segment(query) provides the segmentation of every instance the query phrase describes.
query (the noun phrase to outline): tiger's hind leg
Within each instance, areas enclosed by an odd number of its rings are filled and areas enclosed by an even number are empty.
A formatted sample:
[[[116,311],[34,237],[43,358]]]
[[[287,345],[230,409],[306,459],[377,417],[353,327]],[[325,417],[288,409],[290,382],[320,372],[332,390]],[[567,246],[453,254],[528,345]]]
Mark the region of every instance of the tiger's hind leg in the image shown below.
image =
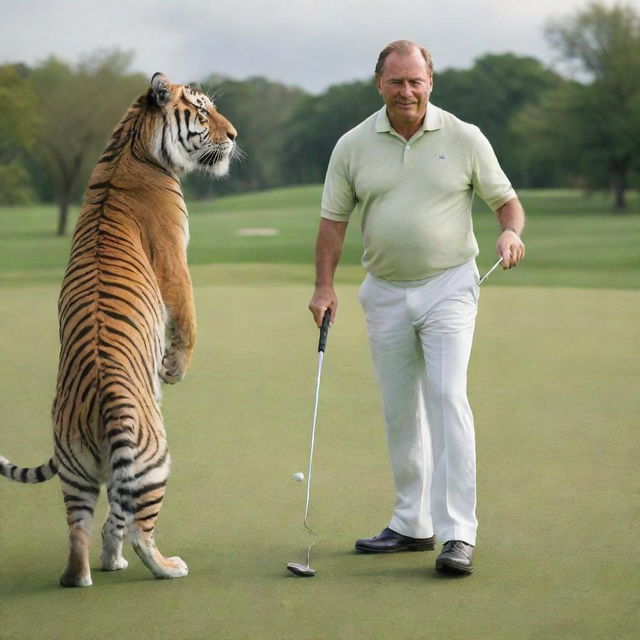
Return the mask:
[[[112,499],[112,491],[110,488],[109,493],[110,510],[102,530],[102,550],[100,558],[101,562],[101,567],[103,571],[114,571],[126,569],[129,566],[127,560],[123,557],[122,552],[124,537],[126,533],[126,519],[119,504]]]
[[[99,482],[83,473],[82,480],[67,478],[66,470],[59,472],[66,506],[70,549],[68,562],[60,579],[60,585],[66,587],[81,587],[90,586],[92,582],[89,561],[89,549],[94,510],[99,493]]]
[[[163,486],[144,493],[134,520],[131,524],[129,530],[129,537],[134,549],[138,556],[156,578],[182,578],[188,574],[189,570],[185,562],[176,556],[172,558],[165,558],[160,552],[153,538],[156,522],[164,494],[164,486]]]
[[[103,569],[125,568],[113,565],[126,564],[121,555],[122,541],[125,531],[137,555],[157,578],[173,578],[186,576],[188,572],[187,565],[178,557],[166,558],[160,553],[154,541],[155,524],[163,501],[169,471],[170,459],[165,447],[159,449],[148,459],[140,455],[140,451],[131,442],[131,446],[114,448],[116,444],[125,442],[120,435],[111,448],[119,452],[116,460],[112,460],[114,467],[109,493],[111,508],[103,533]]]
[[[132,519],[128,528],[130,540],[135,551],[141,560],[157,578],[174,578],[183,577],[188,574],[188,568],[185,562],[179,557],[165,558],[158,549],[154,540],[155,525],[163,501],[169,468],[169,456],[166,452],[159,461],[150,464],[152,472],[141,474],[140,481],[137,487],[130,490],[130,508],[132,512]]]
[[[127,389],[122,389],[119,394],[112,393],[109,404],[105,404],[105,427],[106,441],[110,454],[110,472],[108,476],[110,512],[103,534],[103,567],[116,569],[118,564],[124,564],[121,554],[121,544],[125,530],[137,555],[157,578],[173,578],[185,576],[188,572],[186,564],[179,558],[165,558],[156,547],[153,537],[156,522],[164,496],[170,465],[170,457],[167,450],[164,428],[159,407],[155,407],[153,412],[138,410],[136,400],[127,396]]]

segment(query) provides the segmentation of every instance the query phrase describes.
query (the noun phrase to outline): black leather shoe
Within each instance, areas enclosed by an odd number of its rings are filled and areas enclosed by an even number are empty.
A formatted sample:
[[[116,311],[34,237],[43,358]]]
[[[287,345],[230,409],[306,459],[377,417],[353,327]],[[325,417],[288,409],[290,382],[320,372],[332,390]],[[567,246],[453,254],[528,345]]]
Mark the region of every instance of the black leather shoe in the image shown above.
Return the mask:
[[[414,538],[402,535],[394,531],[389,528],[385,528],[379,535],[371,538],[362,539],[358,539],[355,544],[356,551],[364,553],[388,553],[402,551],[420,551],[433,550],[435,547],[435,537],[425,538]]]
[[[435,563],[436,570],[440,572],[462,574],[470,574],[474,570],[472,562],[474,550],[474,546],[459,540],[452,540],[446,542],[443,546],[442,550]]]

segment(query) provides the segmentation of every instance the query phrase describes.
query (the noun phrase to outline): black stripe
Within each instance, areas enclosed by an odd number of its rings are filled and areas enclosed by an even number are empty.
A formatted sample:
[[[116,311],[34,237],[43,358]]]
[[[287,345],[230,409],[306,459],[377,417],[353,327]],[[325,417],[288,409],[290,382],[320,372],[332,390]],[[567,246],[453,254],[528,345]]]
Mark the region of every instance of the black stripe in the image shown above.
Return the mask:
[[[112,470],[117,470],[121,468],[132,464],[133,460],[129,458],[121,458],[112,464]]]
[[[155,518],[159,515],[159,511],[157,511],[147,516],[139,518],[135,518],[135,522],[140,522],[148,520]]]
[[[128,434],[132,433],[133,429],[131,428],[114,427],[107,430],[106,434],[108,438],[112,438],[114,436],[123,434],[127,433]]]
[[[130,490],[132,489],[124,488],[120,489],[120,494],[124,496],[129,496],[133,498],[137,498],[145,494],[164,487],[166,486],[166,480],[161,482],[145,485],[134,491]]]
[[[132,320],[128,317],[124,315],[111,310],[111,309],[103,307],[103,312],[111,318],[128,324],[132,327],[137,331],[141,332],[141,328]]]
[[[144,468],[143,470],[138,473],[134,476],[136,480],[150,471],[159,467],[165,462],[169,451],[165,451],[161,458],[153,464]]]
[[[66,484],[78,490],[98,496],[99,494],[99,488],[81,484],[74,481],[68,478],[64,474],[59,473],[60,479]]]
[[[128,440],[121,440],[112,443],[110,449],[111,454],[112,454],[119,449],[125,448],[134,449],[137,447],[132,441]]]
[[[75,475],[82,477],[87,481],[99,487],[99,482],[88,473],[80,464],[71,451],[66,451],[62,446],[62,444],[57,434],[54,434],[57,455],[61,465]],[[59,474],[61,478],[63,477]],[[68,433],[69,436],[70,431]]]
[[[124,409],[136,409],[136,405],[126,402],[121,402],[114,406],[107,407],[103,406],[103,410],[106,410],[104,416],[107,420],[111,418],[107,415],[117,411],[121,411]],[[125,413],[120,413],[116,419],[121,420],[125,418],[134,419],[134,414]],[[105,405],[112,399],[111,398],[103,403]]]
[[[70,505],[66,507],[67,513],[71,513],[77,511],[85,511],[89,512],[93,517],[94,513],[94,509],[88,506],[84,505]]]
[[[144,509],[148,507],[162,502],[164,498],[163,496],[160,497],[143,503],[137,504],[135,512],[137,513]]]

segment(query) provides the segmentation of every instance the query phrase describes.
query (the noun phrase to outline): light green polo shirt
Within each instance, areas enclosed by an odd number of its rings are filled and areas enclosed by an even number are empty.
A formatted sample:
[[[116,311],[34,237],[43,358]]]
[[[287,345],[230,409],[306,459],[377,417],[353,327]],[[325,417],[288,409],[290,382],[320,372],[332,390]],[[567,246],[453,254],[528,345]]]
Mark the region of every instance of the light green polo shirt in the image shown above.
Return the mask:
[[[342,136],[336,144],[328,166],[322,201],[322,217],[346,223],[357,204],[362,213],[363,267],[372,275],[386,280],[399,281],[421,280],[471,260],[479,253],[473,230],[471,209],[474,191],[495,210],[517,195],[500,167],[489,141],[477,127],[464,122],[430,103],[422,126],[408,142],[391,127],[385,107]]]

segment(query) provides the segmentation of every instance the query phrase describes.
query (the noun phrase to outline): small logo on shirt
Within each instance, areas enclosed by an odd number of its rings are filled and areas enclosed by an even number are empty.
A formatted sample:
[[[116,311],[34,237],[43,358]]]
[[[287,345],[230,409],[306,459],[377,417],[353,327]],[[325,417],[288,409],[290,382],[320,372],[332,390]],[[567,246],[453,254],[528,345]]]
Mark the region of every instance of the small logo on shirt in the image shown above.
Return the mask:
[[[440,154],[436,157],[440,160],[446,160],[447,158],[447,156],[443,154]]]

